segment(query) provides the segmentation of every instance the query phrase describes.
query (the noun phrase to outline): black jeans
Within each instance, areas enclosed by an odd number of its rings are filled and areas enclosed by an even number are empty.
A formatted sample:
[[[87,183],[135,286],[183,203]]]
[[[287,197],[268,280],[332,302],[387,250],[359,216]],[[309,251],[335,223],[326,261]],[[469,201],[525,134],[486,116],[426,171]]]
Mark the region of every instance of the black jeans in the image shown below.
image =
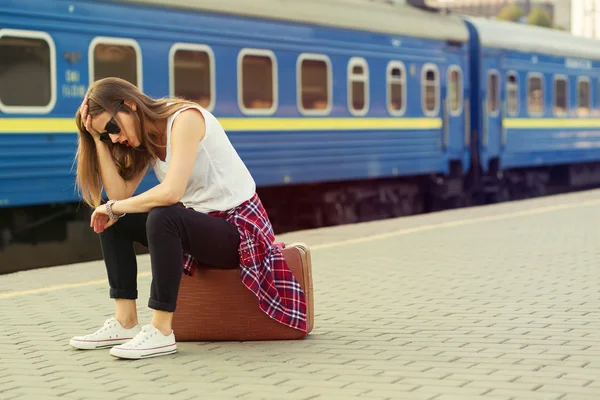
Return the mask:
[[[235,268],[239,266],[238,248],[240,240],[237,228],[225,220],[192,210],[179,205],[153,208],[149,213],[127,214],[109,228],[100,234],[101,247],[107,270],[111,298],[137,299],[137,265],[133,242],[138,242],[149,249],[151,259],[152,275],[151,292],[148,306],[153,309],[171,312],[175,311],[183,266],[183,252],[186,251],[203,264],[218,268]]]

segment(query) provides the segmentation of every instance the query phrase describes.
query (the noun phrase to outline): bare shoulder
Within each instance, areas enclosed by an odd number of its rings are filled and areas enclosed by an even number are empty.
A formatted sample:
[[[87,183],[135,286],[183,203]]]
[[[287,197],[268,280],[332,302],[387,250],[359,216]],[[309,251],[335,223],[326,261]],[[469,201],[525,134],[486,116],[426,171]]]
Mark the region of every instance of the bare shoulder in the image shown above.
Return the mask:
[[[205,123],[204,117],[202,113],[199,109],[195,108],[188,108],[188,109],[181,111],[173,123],[173,127],[177,126],[186,126],[189,124],[195,125],[199,125],[199,127],[203,127]]]
[[[195,108],[189,108],[179,113],[179,114],[175,119],[173,123],[171,136],[180,136],[180,133],[187,137],[191,137],[197,140],[201,140],[205,134],[205,120],[201,111]]]

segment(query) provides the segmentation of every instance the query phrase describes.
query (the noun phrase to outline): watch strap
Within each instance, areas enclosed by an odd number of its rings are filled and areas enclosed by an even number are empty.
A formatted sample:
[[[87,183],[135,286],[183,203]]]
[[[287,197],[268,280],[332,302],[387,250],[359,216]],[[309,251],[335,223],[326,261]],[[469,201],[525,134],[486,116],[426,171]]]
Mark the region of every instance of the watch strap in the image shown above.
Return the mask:
[[[105,205],[107,213],[110,219],[118,219],[126,215],[126,213],[121,214],[119,215],[115,215],[112,210],[112,207],[116,201],[117,200],[109,200]]]

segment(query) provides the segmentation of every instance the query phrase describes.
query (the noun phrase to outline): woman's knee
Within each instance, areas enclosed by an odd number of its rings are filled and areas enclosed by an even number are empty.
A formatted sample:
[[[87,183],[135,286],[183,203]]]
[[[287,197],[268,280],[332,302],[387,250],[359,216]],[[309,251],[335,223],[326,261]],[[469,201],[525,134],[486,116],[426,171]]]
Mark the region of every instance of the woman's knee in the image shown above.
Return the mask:
[[[176,214],[177,206],[167,206],[165,207],[156,207],[150,210],[146,223],[146,230],[148,235],[153,235],[161,231],[170,226],[174,226],[174,219]]]
[[[116,223],[100,232],[99,235],[101,242],[105,243],[115,241],[120,241],[127,236],[125,232],[119,224],[123,221],[119,220]],[[127,215],[124,217],[122,218],[127,218]]]

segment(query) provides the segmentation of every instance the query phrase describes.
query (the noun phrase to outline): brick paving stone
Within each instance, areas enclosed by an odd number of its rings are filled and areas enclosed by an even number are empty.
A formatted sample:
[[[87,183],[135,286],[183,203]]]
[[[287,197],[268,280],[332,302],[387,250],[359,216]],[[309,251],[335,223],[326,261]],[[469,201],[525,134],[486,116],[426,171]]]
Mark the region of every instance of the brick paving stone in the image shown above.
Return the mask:
[[[65,397],[63,396],[59,397],[51,395],[37,394],[31,395],[20,393],[15,393],[15,396],[0,397],[1,400],[25,399],[30,400],[28,399],[35,400],[56,400],[60,398]]]
[[[557,392],[546,392],[517,390],[505,389],[494,389],[485,394],[488,396],[507,396],[513,398],[519,398],[535,400],[562,400],[565,393]]]
[[[128,399],[135,400],[164,400],[166,396],[155,394],[157,395],[149,394],[136,394],[134,395],[125,397]],[[187,395],[182,393],[182,394],[177,395],[176,398],[189,398],[190,394],[188,393]]]
[[[391,384],[395,383],[406,378],[400,378],[396,376],[368,376],[356,374],[354,375],[350,374],[346,371],[339,371],[340,375],[335,376],[330,378],[329,380],[334,381],[339,381],[349,383],[351,383],[359,381],[363,383],[367,383],[373,385],[380,383]]]
[[[415,393],[429,393],[441,395],[442,394],[451,394],[463,396],[470,395],[482,395],[490,391],[488,388],[459,387],[448,386],[434,385],[428,385],[419,387],[414,390]]]
[[[573,394],[568,394],[560,398],[560,400],[597,400],[598,396],[596,395],[591,395]]]
[[[597,267],[600,263],[600,232],[590,221],[600,221],[600,190],[539,199],[279,235],[278,240],[306,242],[312,247],[315,300],[315,329],[305,341],[230,343],[178,343],[179,353],[171,356],[133,362],[113,359],[106,350],[86,352],[69,348],[69,337],[96,330],[113,311],[102,262],[83,263],[0,276],[0,312],[3,316],[3,335],[0,339],[0,399],[51,397],[56,394],[74,400],[104,396],[116,399],[165,398],[187,400],[203,395],[209,398],[337,399],[346,398],[438,400],[503,399],[577,399],[600,398],[600,281]],[[139,317],[142,324],[149,321],[152,313],[146,306],[151,278],[148,254],[139,257]],[[15,292],[62,284],[72,285],[66,288],[16,296]]]
[[[48,395],[52,395],[58,397],[62,396],[74,391],[70,389],[66,389],[54,388],[54,389],[42,387],[37,387],[24,385],[22,386],[18,386],[12,389],[3,392],[0,394],[10,396],[11,394],[18,393],[22,396],[26,395],[29,396]]]
[[[98,399],[103,400],[109,397],[112,398],[119,397],[120,395],[119,391],[109,391],[105,389],[94,387],[87,388],[83,388],[72,391],[63,396],[64,398],[71,399]]]
[[[386,390],[374,389],[370,391],[362,394],[361,393],[360,398],[377,399],[404,400],[430,400],[436,397],[438,395],[428,393],[403,392],[395,390]]]
[[[478,374],[478,375],[462,373],[453,373],[444,378],[445,379],[459,380],[476,381],[486,381],[486,382],[490,381],[509,382],[517,381],[521,378],[517,375],[511,374],[487,374],[484,376]]]
[[[40,380],[36,377],[15,376],[11,376],[7,381],[0,382],[0,392],[5,391],[4,388],[13,388],[28,387],[44,389],[64,389],[60,383],[56,383],[56,381],[44,381]]]
[[[544,367],[544,363],[540,364],[519,364],[514,362],[496,363],[488,363],[489,359],[485,359],[480,363],[474,365],[473,369],[492,370],[515,371],[521,371],[522,374],[527,373],[534,371],[538,371]]]
[[[522,390],[525,391],[533,391],[543,386],[539,383],[535,382],[502,381],[494,380],[486,380],[487,377],[480,380],[469,382],[462,387],[469,388],[476,388],[497,389]]]
[[[433,400],[483,400],[481,399],[488,400],[512,400],[514,397],[504,396],[494,396],[490,395],[480,396],[460,395],[448,394],[444,394],[439,396],[434,397]]]

